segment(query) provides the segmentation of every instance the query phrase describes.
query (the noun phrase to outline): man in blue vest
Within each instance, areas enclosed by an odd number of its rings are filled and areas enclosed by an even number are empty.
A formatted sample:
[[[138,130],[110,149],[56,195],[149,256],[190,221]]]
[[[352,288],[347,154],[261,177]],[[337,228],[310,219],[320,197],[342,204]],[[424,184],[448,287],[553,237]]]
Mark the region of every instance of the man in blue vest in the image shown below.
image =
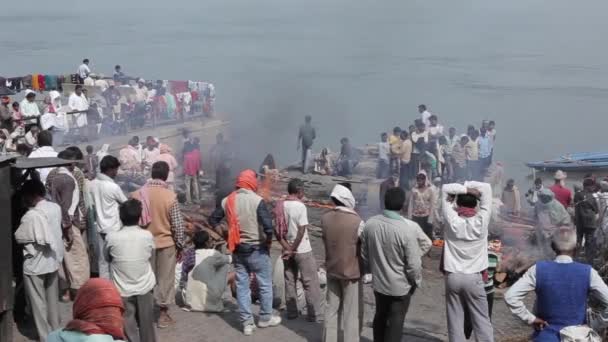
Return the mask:
[[[553,261],[539,261],[527,271],[522,278],[515,283],[505,295],[506,304],[515,316],[533,326],[536,330],[533,336],[533,341],[560,341],[560,330],[566,327],[587,324],[593,326],[597,323],[603,325],[608,322],[608,288],[596,271],[586,264],[581,264],[573,261],[576,249],[576,232],[570,228],[561,228],[554,233],[552,240],[552,247],[558,257]],[[603,313],[599,316],[600,322],[587,322],[586,318],[587,300],[590,295],[603,306]],[[536,314],[532,314],[525,306],[523,302],[526,295],[532,291],[536,291]]]

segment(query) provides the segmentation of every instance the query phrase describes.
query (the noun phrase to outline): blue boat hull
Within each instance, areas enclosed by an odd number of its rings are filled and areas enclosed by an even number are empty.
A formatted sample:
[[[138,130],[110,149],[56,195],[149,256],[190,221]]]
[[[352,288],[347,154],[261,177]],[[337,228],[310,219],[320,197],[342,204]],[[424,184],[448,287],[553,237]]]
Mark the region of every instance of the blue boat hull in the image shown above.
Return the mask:
[[[604,169],[608,169],[608,153],[604,152],[584,152],[582,153],[574,153],[565,155],[555,159],[526,163],[527,166],[536,169],[543,170],[586,171]]]

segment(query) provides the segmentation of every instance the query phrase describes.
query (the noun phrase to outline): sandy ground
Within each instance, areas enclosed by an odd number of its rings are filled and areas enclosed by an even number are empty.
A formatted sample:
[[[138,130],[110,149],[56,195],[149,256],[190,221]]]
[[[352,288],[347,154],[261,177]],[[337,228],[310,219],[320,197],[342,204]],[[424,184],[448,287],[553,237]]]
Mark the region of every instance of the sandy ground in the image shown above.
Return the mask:
[[[438,271],[439,250],[434,249],[429,256],[424,258],[424,283],[414,296],[405,322],[403,341],[447,341],[447,328],[445,314],[445,302],[443,278]],[[158,330],[159,341],[192,342],[238,341],[244,338],[241,332],[235,303],[231,300],[226,306],[231,310],[223,315],[186,312],[176,307],[173,308],[171,314],[177,322],[175,326],[165,329]],[[252,342],[283,341],[321,341],[322,335],[322,325],[307,322],[303,319],[289,320],[284,320],[280,327],[257,330],[253,336],[245,339]],[[497,341],[503,341],[514,336],[525,336],[530,330],[514,318],[505,306],[502,297],[499,293],[495,302],[494,311],[494,327]],[[364,327],[361,341],[372,341],[372,334],[371,323],[373,319],[374,309],[373,293],[369,285],[365,285],[364,298],[365,306]],[[61,311],[62,323],[66,323],[71,315],[71,306],[67,304],[61,304]],[[15,342],[30,341],[15,329]]]

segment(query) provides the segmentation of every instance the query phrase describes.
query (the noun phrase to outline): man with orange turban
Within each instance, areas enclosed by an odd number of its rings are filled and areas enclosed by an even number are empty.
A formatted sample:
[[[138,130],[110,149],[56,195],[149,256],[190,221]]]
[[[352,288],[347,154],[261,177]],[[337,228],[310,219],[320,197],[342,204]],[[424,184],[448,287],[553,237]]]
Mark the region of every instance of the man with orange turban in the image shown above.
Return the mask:
[[[269,249],[272,239],[273,228],[272,217],[264,202],[260,196],[256,194],[257,186],[257,174],[252,170],[243,170],[236,180],[236,189],[227,197],[223,199],[220,207],[216,209],[209,219],[210,226],[217,227],[225,217],[228,224],[228,248],[233,254],[236,274],[237,300],[244,334],[250,336],[256,328],[251,311],[250,272],[255,275],[260,296],[260,315],[257,327],[263,328],[277,326],[282,322],[280,316],[273,315],[272,306],[273,299],[272,288],[272,270]]]

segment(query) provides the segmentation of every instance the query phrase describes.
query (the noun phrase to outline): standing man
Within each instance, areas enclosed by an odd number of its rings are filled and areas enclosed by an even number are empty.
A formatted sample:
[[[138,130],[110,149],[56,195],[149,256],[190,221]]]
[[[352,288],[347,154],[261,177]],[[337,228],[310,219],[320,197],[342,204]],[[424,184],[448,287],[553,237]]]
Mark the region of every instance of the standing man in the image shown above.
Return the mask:
[[[156,138],[151,136],[146,137],[146,148],[142,152],[142,163],[145,176],[149,175],[152,166],[157,159],[160,154],[159,144]]]
[[[40,341],[46,341],[47,335],[58,328],[60,323],[59,310],[58,269],[63,260],[64,250],[61,225],[61,210],[57,204],[45,200],[46,191],[44,186],[39,180],[27,180],[20,189],[25,203],[29,209],[23,217],[15,235],[15,241],[23,247],[24,262],[23,267],[25,291],[30,303],[35,325]]]
[[[365,269],[371,271],[373,288],[376,302],[376,311],[373,324],[373,331],[374,341],[389,342],[400,342],[403,334],[403,325],[414,290],[421,285],[422,277],[422,269],[421,256],[427,252],[433,242],[422,234],[427,241],[422,247],[418,242],[420,227],[415,223],[400,216],[400,212],[405,202],[405,193],[400,187],[387,190],[385,198],[385,209],[382,215],[375,216],[368,220],[361,236],[361,255]],[[422,251],[423,246],[428,249]]]
[[[38,105],[35,101],[36,97],[36,93],[28,89],[26,92],[25,99],[22,100],[19,107],[21,113],[23,117],[24,123],[27,129],[32,125],[38,124],[38,120],[41,114],[40,109]]]
[[[321,297],[316,260],[313,254],[307,230],[308,225],[307,208],[301,200],[304,196],[304,183],[298,179],[292,179],[287,186],[289,195],[286,200],[278,203],[275,207],[276,229],[277,239],[283,248],[284,269],[286,300],[288,319],[294,319],[298,317],[298,312],[296,288],[300,273],[307,305],[307,319],[311,322],[317,322],[322,320],[320,301]]]
[[[145,80],[140,77],[137,81],[137,87],[134,88],[135,92],[135,100],[134,117],[131,118],[130,123],[131,128],[142,128],[145,122],[145,118],[147,111],[146,107],[148,99],[148,89],[145,84]]]
[[[568,326],[580,326],[586,324],[593,328],[606,324],[606,312],[608,308],[608,288],[597,272],[591,266],[573,261],[576,251],[577,242],[575,232],[569,228],[560,228],[552,235],[552,248],[558,256],[552,261],[540,261],[530,268],[505,294],[505,302],[513,314],[524,322],[534,327],[533,341],[560,341],[560,330]],[[587,307],[589,296],[602,306],[602,314],[598,316],[597,321],[587,322]],[[524,299],[533,290],[536,294],[536,314],[532,314],[525,306]]]
[[[579,244],[582,244],[582,238],[584,238],[584,251],[587,262],[592,265],[595,258],[597,247],[595,241],[595,233],[598,227],[599,206],[595,193],[596,184],[594,180],[590,178],[586,178],[583,182],[583,191],[577,193],[574,200],[575,206],[575,215],[574,220],[579,238]]]
[[[389,173],[389,163],[390,145],[388,141],[388,135],[385,131],[381,135],[381,140],[378,144],[378,163],[376,173],[376,179],[384,179],[388,177]]]
[[[479,145],[477,140],[479,135],[478,130],[472,129],[469,136],[469,141],[465,147],[466,158],[467,166],[467,180],[471,180],[478,181],[482,177],[481,172],[481,164],[479,158]]]
[[[124,319],[125,317],[124,328],[127,339],[132,342],[153,342],[157,341],[154,324],[154,298],[152,290],[157,282],[150,263],[155,248],[153,235],[144,228],[138,226],[142,211],[142,204],[137,200],[131,199],[121,204],[119,209],[121,222],[123,226],[120,230],[110,233],[106,238],[106,247],[105,252],[106,258],[110,261],[111,279],[121,295],[125,308]]]
[[[555,195],[555,199],[563,205],[567,209],[572,206],[572,202],[573,196],[571,190],[565,186],[565,181],[567,177],[566,173],[560,170],[557,170],[554,176],[555,184],[549,188]]]
[[[460,138],[456,134],[456,130],[453,126],[448,129],[448,134],[446,137],[447,144],[445,147],[445,155],[446,166],[448,174],[447,180],[451,180],[456,181],[454,178],[454,168],[453,164],[452,155],[454,148],[459,142]]]
[[[194,203],[200,203],[199,175],[202,171],[200,145],[200,139],[196,136],[191,142],[187,142],[184,146],[183,157],[183,170],[186,188],[186,203],[193,203],[193,197],[194,199]]]
[[[52,148],[53,142],[52,133],[49,131],[41,131],[38,136],[38,148],[32,152],[29,156],[29,158],[38,158],[57,157],[58,153]],[[53,168],[43,168],[37,170],[40,176],[40,181],[44,184],[46,184],[46,179],[49,173]]]
[[[60,281],[60,286],[62,293],[62,300],[67,301],[75,297],[76,293],[84,283],[89,280],[90,272],[90,267],[86,244],[81,233],[80,226],[85,217],[81,217],[81,210],[79,210],[80,196],[80,192],[77,181],[73,174],[75,165],[71,164],[72,165],[59,167],[49,174],[46,185],[52,200],[60,206],[62,215],[62,226],[65,245],[65,250],[63,264],[59,271]],[[58,158],[66,160],[76,160],[75,156],[73,152],[69,150],[64,150],[58,154]]]
[[[544,189],[543,182],[541,178],[536,178],[534,181],[534,186],[530,189],[528,191],[525,195],[527,201],[530,206],[534,207],[538,201],[539,199],[539,193]]]
[[[308,161],[310,157],[311,149],[314,141],[316,138],[316,131],[311,122],[312,119],[310,115],[305,116],[305,123],[301,126],[299,130],[298,141],[298,150],[301,146],[302,150],[302,160],[303,174],[307,173],[308,169]]]
[[[78,67],[77,72],[79,84],[84,84],[84,80],[90,75],[91,71],[89,67],[89,59],[85,59],[81,62],[83,63]]]
[[[142,166],[141,162],[140,153],[138,149],[139,143],[137,139],[134,137],[129,140],[128,145],[127,145],[119,151],[120,173],[130,177],[134,177],[140,175],[142,172]]]
[[[166,182],[169,175],[169,166],[166,162],[160,161],[153,164],[152,168],[151,177],[143,187],[131,196],[141,201],[143,206],[142,217],[140,221],[141,225],[148,228],[154,237],[156,248],[151,261],[158,285],[155,290],[155,299],[160,308],[160,316],[158,322],[158,328],[165,328],[176,323],[169,314],[169,306],[175,302],[175,268],[177,257],[183,249],[185,241],[185,229],[183,217],[174,191],[170,190]]]
[[[128,79],[122,69],[120,65],[116,65],[114,69],[113,77],[113,81],[115,82],[119,82],[119,85],[128,85],[129,80]]]
[[[323,215],[321,219],[322,237],[325,247],[326,256],[327,286],[327,301],[323,339],[324,342],[338,342],[338,331],[343,327],[343,341],[358,342],[360,338],[360,325],[359,310],[360,300],[359,291],[361,272],[359,264],[359,236],[363,229],[364,223],[354,209],[356,204],[355,200],[350,190],[342,185],[336,185],[331,194],[331,199],[337,207]]]
[[[80,136],[83,137],[85,133],[84,130],[87,125],[87,113],[89,109],[89,102],[85,95],[83,91],[82,85],[76,85],[74,93],[69,96],[68,105],[70,112],[79,112],[72,115],[73,119],[72,121],[79,132]]]
[[[393,133],[389,138],[388,142],[390,147],[390,172],[391,174],[399,172],[402,141],[400,138],[401,132],[401,127],[394,127]]]
[[[410,187],[410,176],[411,166],[410,166],[412,155],[413,146],[412,142],[409,138],[408,132],[404,130],[401,133],[400,137],[402,145],[401,146],[400,165],[399,180],[399,184],[401,188],[405,191],[409,191]]]
[[[482,127],[480,130],[480,136],[478,139],[479,158],[480,166],[480,173],[481,177],[485,177],[488,169],[491,165],[492,159],[493,145],[493,141],[491,137],[487,133],[486,128]]]
[[[488,269],[488,226],[491,217],[492,199],[492,189],[490,184],[477,182],[465,182],[465,184],[447,184],[442,186],[442,209],[445,223],[444,228],[445,243],[443,253],[443,270],[446,276],[446,298],[449,341],[456,342],[465,341],[463,325],[465,311],[468,310],[477,340],[482,342],[494,341],[492,325],[490,321],[487,301],[482,274]],[[478,201],[480,202],[477,210]]]
[[[269,248],[272,242],[272,236],[273,228],[272,217],[261,197],[256,194],[257,188],[257,176],[254,170],[243,170],[236,180],[236,190],[222,201],[221,206],[217,208],[209,219],[209,223],[214,227],[218,226],[225,216],[228,226],[228,248],[233,254],[236,276],[237,300],[239,308],[240,319],[243,325],[243,333],[247,336],[251,336],[256,328],[251,310],[251,302],[250,275],[254,274],[257,282],[260,299],[260,315],[257,327],[264,328],[278,326],[281,322],[281,317],[273,314],[272,304],[273,300],[272,287],[272,269],[269,252]]]
[[[412,141],[413,147],[411,155],[411,163],[412,167],[409,174],[413,175],[417,174],[421,169],[427,147],[429,140],[429,133],[424,122],[420,119],[415,120],[416,131],[410,135]]]
[[[114,181],[117,175],[120,164],[119,160],[113,156],[107,155],[100,161],[100,171],[94,180],[89,183],[88,190],[95,212],[95,218],[97,235],[96,238],[97,244],[95,252],[98,260],[99,276],[103,278],[109,279],[109,265],[103,253],[106,235],[120,229],[121,225],[119,214],[119,205],[125,202],[127,199],[122,190]]]
[[[509,179],[502,193],[501,198],[503,205],[501,209],[506,214],[515,216],[519,216],[521,211],[521,204],[520,202],[521,198],[519,190],[515,183],[514,179]]]
[[[433,237],[433,213],[437,204],[435,200],[436,195],[425,171],[421,170],[416,177],[416,185],[413,189],[409,197],[408,212],[408,217],[419,225],[431,241]]]
[[[420,114],[420,119],[424,124],[427,128],[430,124],[430,118],[432,114],[428,111],[426,105],[422,104],[418,106],[418,111]]]
[[[429,123],[428,128],[429,134],[429,138],[432,143],[436,143],[439,139],[439,137],[444,136],[444,129],[443,125],[439,124],[437,115],[433,114],[429,117]]]
[[[464,181],[467,177],[467,162],[466,147],[469,143],[469,139],[467,135],[464,135],[458,139],[458,143],[456,143],[452,149],[453,181],[458,182]]]

